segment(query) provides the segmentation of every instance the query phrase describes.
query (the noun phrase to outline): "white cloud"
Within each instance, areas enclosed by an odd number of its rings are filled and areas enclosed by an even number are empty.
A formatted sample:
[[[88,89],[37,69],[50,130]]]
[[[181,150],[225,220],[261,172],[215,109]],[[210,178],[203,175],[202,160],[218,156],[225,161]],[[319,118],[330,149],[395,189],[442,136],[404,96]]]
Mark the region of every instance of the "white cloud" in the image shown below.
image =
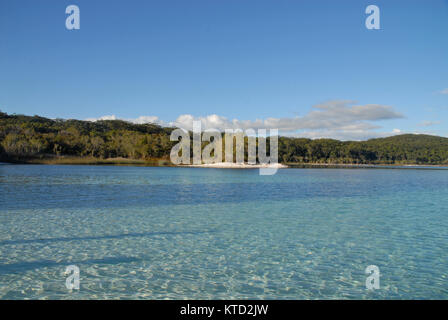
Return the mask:
[[[161,124],[163,122],[156,116],[140,116],[139,118],[130,120],[130,122],[137,124],[153,123],[157,124]]]
[[[426,127],[435,125],[440,124],[440,121],[423,121],[417,125],[421,127]]]
[[[321,104],[313,106],[310,112],[301,117],[283,118],[271,118],[251,120],[246,120],[234,119],[230,120],[225,117],[215,114],[199,117],[195,117],[190,114],[186,114],[180,115],[174,122],[164,122],[155,116],[142,116],[136,119],[126,119],[133,123],[156,123],[161,125],[179,127],[188,130],[192,130],[193,121],[200,121],[203,130],[210,129],[224,130],[225,129],[278,129],[282,135],[310,137],[311,138],[319,138],[323,137],[347,140],[363,140],[368,138],[391,135],[399,133],[400,132],[378,132],[374,130],[382,128],[372,122],[376,121],[402,118],[403,115],[395,111],[392,107],[383,105],[374,104],[356,105],[354,101],[345,100],[347,101],[331,101]],[[106,116],[96,119],[87,119],[91,121],[111,119],[116,119],[116,116]]]
[[[127,121],[136,124],[154,123],[156,124],[165,125],[165,123],[158,118],[160,117],[154,116],[141,116],[135,119],[120,119],[121,120]],[[114,115],[107,115],[97,118],[87,118],[86,121],[97,122],[95,121],[106,120],[117,120],[120,118],[118,118]]]
[[[442,94],[448,94],[448,88],[444,89],[439,92]]]
[[[215,114],[203,117],[197,117],[187,114],[179,116],[171,125],[189,130],[192,129],[193,120],[201,122],[202,129],[218,129],[218,130],[239,128],[245,130],[250,128],[255,129],[278,129],[283,135],[299,135],[311,137],[335,137],[347,139],[354,139],[358,140],[379,135],[379,134],[371,130],[382,128],[371,122],[382,120],[402,118],[404,116],[395,111],[389,106],[373,104],[363,105],[355,105],[353,101],[331,101],[326,103],[313,106],[311,111],[307,114],[301,117],[287,118],[277,118],[257,119],[252,121],[248,120],[229,119]],[[380,134],[380,135],[391,135],[391,132]]]
[[[404,133],[399,129],[395,129],[390,132],[364,131],[366,130],[327,130],[307,131],[295,134],[288,136],[301,137],[315,139],[328,138],[345,141],[349,140],[354,141],[366,140],[374,138],[381,138],[400,134]]]
[[[93,122],[101,120],[117,120],[116,116],[114,115],[107,115],[97,118],[89,118],[85,120],[87,121],[89,121]]]

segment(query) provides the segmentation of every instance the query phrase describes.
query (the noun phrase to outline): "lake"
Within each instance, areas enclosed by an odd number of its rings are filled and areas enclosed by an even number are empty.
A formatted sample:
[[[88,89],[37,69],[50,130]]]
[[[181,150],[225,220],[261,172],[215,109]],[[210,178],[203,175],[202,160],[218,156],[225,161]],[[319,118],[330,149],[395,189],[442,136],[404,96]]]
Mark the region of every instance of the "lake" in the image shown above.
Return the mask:
[[[226,169],[108,166],[0,165],[0,299],[324,299],[448,299],[448,169],[283,169],[273,176],[260,176],[257,169],[238,170]],[[380,289],[367,291],[365,268],[374,264],[380,269]],[[67,290],[65,268],[70,265],[76,265],[80,271],[80,290]]]

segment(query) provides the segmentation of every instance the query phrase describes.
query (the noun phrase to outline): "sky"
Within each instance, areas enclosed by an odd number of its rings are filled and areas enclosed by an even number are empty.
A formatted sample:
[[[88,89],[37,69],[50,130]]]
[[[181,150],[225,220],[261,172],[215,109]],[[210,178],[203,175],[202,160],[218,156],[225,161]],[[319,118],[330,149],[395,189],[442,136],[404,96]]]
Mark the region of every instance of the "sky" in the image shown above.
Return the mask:
[[[138,123],[155,122],[164,125],[190,126],[193,120],[201,120],[204,128],[278,128],[281,134],[315,138],[326,137],[345,140],[361,140],[404,133],[425,133],[448,137],[448,0],[368,0],[128,0],[39,0],[0,0],[0,111],[11,113],[70,119],[122,119]],[[76,4],[80,10],[80,30],[66,29],[66,8]],[[380,29],[366,29],[367,5],[376,5],[380,10]]]

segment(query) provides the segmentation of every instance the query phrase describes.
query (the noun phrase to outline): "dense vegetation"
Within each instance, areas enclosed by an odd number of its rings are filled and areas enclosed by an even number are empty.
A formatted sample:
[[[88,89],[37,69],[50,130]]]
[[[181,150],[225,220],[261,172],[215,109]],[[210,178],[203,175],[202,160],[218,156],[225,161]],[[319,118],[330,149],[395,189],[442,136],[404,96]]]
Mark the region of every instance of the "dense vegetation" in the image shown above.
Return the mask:
[[[144,124],[138,125],[118,120],[111,120],[94,122],[74,120],[53,120],[37,116],[32,117],[20,115],[9,115],[0,112],[0,151],[3,161],[17,159],[53,157],[58,156],[72,156],[102,158],[118,158],[145,159],[169,157],[169,151],[173,144],[169,138],[172,129],[152,124]]]
[[[57,159],[71,157],[77,157],[97,159],[120,158],[147,161],[164,159],[168,164],[170,151],[175,142],[170,142],[170,134],[173,128],[166,128],[153,124],[134,124],[119,120],[111,120],[94,122],[74,120],[53,120],[37,116],[11,115],[0,112],[0,160],[10,162],[24,162],[48,159]],[[284,163],[381,164],[448,164],[448,138],[425,135],[414,135],[409,134],[358,142],[354,141],[340,141],[329,139],[312,139],[279,137],[279,161]]]
[[[347,141],[343,142],[330,139],[321,139],[311,140],[307,139],[281,138],[281,143],[279,143],[279,156],[283,162],[310,163],[333,163],[376,164],[448,164],[448,138],[426,135],[406,134],[384,138],[371,139],[367,141]]]

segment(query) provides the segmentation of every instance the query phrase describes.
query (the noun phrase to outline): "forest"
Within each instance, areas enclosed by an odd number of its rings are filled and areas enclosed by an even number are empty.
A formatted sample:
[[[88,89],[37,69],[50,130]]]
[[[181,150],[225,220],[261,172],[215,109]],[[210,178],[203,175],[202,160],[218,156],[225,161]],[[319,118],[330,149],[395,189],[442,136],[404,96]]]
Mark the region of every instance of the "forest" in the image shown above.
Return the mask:
[[[107,158],[112,163],[131,161],[160,165],[170,165],[170,149],[178,142],[170,140],[170,134],[175,128],[164,127],[154,124],[135,124],[120,120],[103,120],[94,122],[77,120],[50,119],[38,116],[12,115],[0,112],[0,161],[15,163],[107,163]],[[372,139],[365,141],[341,141],[330,139],[315,139],[284,137],[279,137],[279,162],[290,164],[375,164],[402,165],[407,164],[430,165],[448,165],[448,138],[426,135],[404,134],[383,138]]]

